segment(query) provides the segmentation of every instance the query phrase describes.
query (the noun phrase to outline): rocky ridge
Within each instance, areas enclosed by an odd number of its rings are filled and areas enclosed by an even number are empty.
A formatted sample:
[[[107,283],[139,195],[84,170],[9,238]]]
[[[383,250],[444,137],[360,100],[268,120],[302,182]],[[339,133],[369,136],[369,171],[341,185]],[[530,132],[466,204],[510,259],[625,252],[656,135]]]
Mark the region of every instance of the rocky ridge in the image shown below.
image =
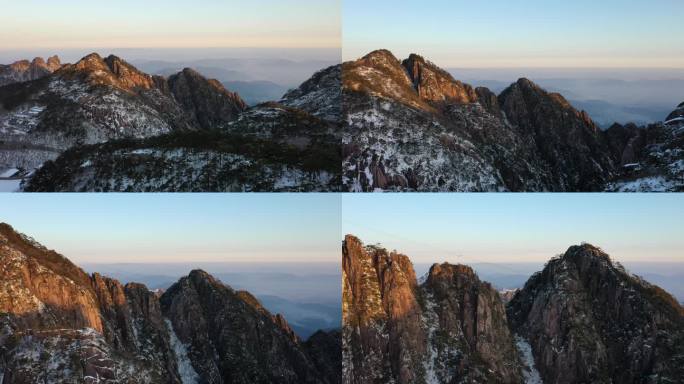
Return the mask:
[[[462,265],[434,264],[424,279],[417,283],[411,263],[406,256],[375,246],[364,246],[358,238],[347,234],[342,246],[343,268],[343,377],[344,383],[483,383],[487,382],[534,383],[680,383],[684,366],[684,308],[667,292],[629,273],[600,249],[587,244],[570,247],[565,254],[551,259],[542,271],[533,275],[521,290],[506,292],[506,304],[490,284],[480,280],[470,267]]]
[[[266,103],[248,109],[238,94],[226,90],[217,80],[207,80],[189,67],[168,78],[147,75],[114,55],[103,58],[95,53],[42,79],[0,88],[0,101],[7,111],[0,111],[0,168],[15,168],[25,173],[40,167],[23,186],[24,190],[101,191],[322,191],[339,190],[339,113],[334,104],[320,97],[334,97],[335,80],[340,74],[334,67],[320,72],[299,88],[288,93],[281,103]]]
[[[515,348],[513,338],[507,326],[504,306],[496,291],[489,284],[481,282],[470,268],[462,265],[436,264],[432,266],[425,282],[419,285],[409,257],[374,246],[364,246],[358,238],[348,235],[343,243],[343,378],[345,383],[444,383],[487,382],[522,383],[522,367]]]
[[[9,384],[44,382],[77,383],[284,383],[339,383],[339,371],[333,376],[340,357],[335,358],[334,347],[339,339],[334,332],[320,332],[305,342],[298,339],[281,315],[272,315],[247,293],[239,294],[202,271],[193,271],[161,296],[136,283],[123,284],[98,274],[89,275],[59,254],[48,249],[6,224],[0,224],[0,375],[0,381]],[[322,353],[322,345],[334,349]]]
[[[626,133],[614,134],[600,130],[586,112],[577,110],[560,94],[547,92],[528,79],[519,79],[498,95],[483,87],[474,88],[457,80],[449,73],[414,53],[402,62],[387,50],[377,50],[360,59],[342,64],[343,136],[343,189],[351,191],[504,191],[594,191],[621,189],[615,182],[624,178],[622,153],[631,150],[627,142],[614,139]],[[681,148],[680,135],[666,129],[672,138],[662,137],[658,144],[680,154]],[[677,176],[663,167],[650,167],[651,171],[666,179],[665,186],[676,190]],[[628,141],[640,142],[641,131],[628,135]],[[679,124],[678,116],[673,114],[663,126]],[[677,168],[679,163],[675,161],[667,164]]]

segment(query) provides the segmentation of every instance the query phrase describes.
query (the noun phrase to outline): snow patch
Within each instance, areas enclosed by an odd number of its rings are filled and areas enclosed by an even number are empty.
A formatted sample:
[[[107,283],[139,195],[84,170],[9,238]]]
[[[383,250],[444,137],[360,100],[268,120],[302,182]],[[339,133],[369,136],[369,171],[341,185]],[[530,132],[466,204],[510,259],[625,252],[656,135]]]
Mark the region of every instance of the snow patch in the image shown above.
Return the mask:
[[[516,346],[519,352],[522,361],[525,366],[523,370],[523,374],[524,378],[526,384],[544,384],[539,373],[535,367],[534,359],[531,346],[525,339],[518,335],[515,335]]]
[[[181,380],[183,384],[195,384],[200,382],[200,377],[194,369],[187,354],[187,348],[180,340],[177,336],[169,319],[164,319],[169,332],[170,339],[170,343],[173,348]]]

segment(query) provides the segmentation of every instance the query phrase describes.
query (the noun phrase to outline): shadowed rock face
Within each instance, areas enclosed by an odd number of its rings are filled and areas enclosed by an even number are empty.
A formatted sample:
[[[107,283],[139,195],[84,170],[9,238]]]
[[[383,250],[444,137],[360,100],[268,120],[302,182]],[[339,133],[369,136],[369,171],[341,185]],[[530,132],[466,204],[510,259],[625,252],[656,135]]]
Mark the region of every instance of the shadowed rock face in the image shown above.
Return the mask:
[[[239,295],[229,287],[222,284],[203,271],[195,270],[169,288],[161,298],[162,309],[171,322],[179,339],[188,346],[188,355],[195,369],[203,381],[209,383],[328,383],[336,381],[321,374],[281,316],[272,316],[260,307],[242,300]]]
[[[248,292],[237,293],[202,271],[194,271],[179,281],[160,298],[141,284],[131,283],[124,286],[117,281],[97,274],[88,275],[65,258],[12,229],[9,225],[0,223],[0,380],[3,384],[56,383],[80,383],[179,384],[192,377],[199,377],[206,383],[309,383],[324,384],[340,382],[340,332],[319,332],[303,344],[280,314],[272,315]]]
[[[512,338],[507,327],[505,311],[497,292],[487,284],[481,282],[469,267],[445,264],[433,266],[426,282],[419,287],[409,257],[374,246],[364,246],[358,238],[348,235],[343,244],[343,379],[345,383],[368,383],[383,382],[416,383],[434,382],[453,383],[474,380],[478,382],[521,382],[520,369]]]
[[[504,305],[498,293],[489,283],[481,282],[473,270],[466,265],[452,265],[445,263],[433,265],[423,287],[424,297],[438,320],[439,328],[433,336],[433,343],[437,345],[441,343],[440,336],[458,333],[456,337],[443,343],[446,347],[437,349],[437,361],[442,360],[445,366],[441,371],[442,377],[453,378],[467,376],[469,370],[482,364],[485,369],[480,374],[498,382],[520,382],[520,367],[517,362],[517,352],[513,343],[513,338],[509,330]],[[454,348],[466,352],[454,356],[450,350]],[[490,376],[486,370],[491,370],[494,374]]]
[[[678,192],[684,190],[684,128],[684,102],[670,113],[664,122],[641,127],[631,124],[622,125],[614,124],[606,132],[609,144],[620,164],[621,168],[613,181],[606,188],[611,191],[644,192],[656,191],[663,192]]]
[[[519,128],[521,132],[535,142],[540,157],[548,167],[551,174],[550,190],[587,191],[602,189],[607,181],[612,177],[615,166],[607,146],[603,134],[584,111],[577,111],[558,93],[548,93],[527,79],[520,79],[501,93],[499,97],[501,108],[510,122]]]
[[[297,88],[290,91],[285,94],[280,102],[288,106],[304,110],[321,119],[336,123],[341,122],[341,111],[342,107],[341,92],[342,87],[341,82],[341,65],[335,65],[319,71]]]
[[[247,107],[245,103],[237,94],[228,91],[216,80],[207,80],[191,68],[186,68],[181,72],[168,78],[169,87],[175,98],[198,125],[204,129],[211,129],[234,119]]]
[[[545,383],[610,382],[630,383],[675,382],[684,375],[684,309],[665,291],[629,274],[618,264],[613,263],[608,255],[596,247],[587,244],[569,248],[565,254],[550,261],[542,271],[532,276],[523,289],[516,294],[506,308],[513,330],[530,340],[536,363]]]

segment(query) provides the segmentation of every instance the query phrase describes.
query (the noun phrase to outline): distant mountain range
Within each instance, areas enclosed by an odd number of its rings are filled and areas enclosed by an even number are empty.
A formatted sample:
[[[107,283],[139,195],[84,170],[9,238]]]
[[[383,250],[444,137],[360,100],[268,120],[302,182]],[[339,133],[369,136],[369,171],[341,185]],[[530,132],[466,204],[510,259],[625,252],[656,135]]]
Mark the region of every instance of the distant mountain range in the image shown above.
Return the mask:
[[[538,85],[549,91],[562,94],[575,108],[586,111],[601,128],[606,129],[616,122],[621,124],[634,123],[638,125],[645,125],[662,120],[672,109],[674,101],[684,100],[684,71],[673,71],[653,69],[598,70],[567,69],[563,70],[519,69],[498,70],[494,69],[450,69],[449,73],[456,78],[473,85],[486,87],[498,94],[508,87],[518,74],[524,73]]]
[[[684,125],[680,120],[662,117],[666,121],[642,127],[615,124],[606,130],[600,129],[586,112],[575,109],[562,95],[546,91],[528,79],[520,79],[507,87],[498,95],[483,87],[474,88],[453,78],[451,74],[418,55],[400,61],[389,51],[377,50],[358,60],[343,64],[343,103],[345,111],[343,142],[343,187],[350,191],[600,191],[678,191],[684,189],[684,162],[682,144]]]
[[[250,292],[234,290],[200,269],[181,278],[161,294],[137,283],[124,284],[96,273],[89,275],[58,253],[47,249],[31,238],[15,231],[11,226],[0,222],[0,382],[5,384],[42,383],[235,383],[341,383],[341,341],[339,330],[317,331],[305,341],[296,334],[281,314],[272,315]]]
[[[295,89],[275,101],[249,108],[239,95],[226,89],[219,81],[207,79],[189,67],[167,77],[148,75],[116,56],[101,57],[92,53],[75,64],[57,65],[60,60],[53,58],[49,66],[36,58],[34,67],[14,64],[1,70],[0,79],[12,83],[0,88],[0,169],[14,171],[13,177],[26,177],[23,189],[27,191],[324,191],[339,189],[339,112],[334,115],[336,93],[327,94],[328,107],[323,111],[306,99],[310,94]]]
[[[343,268],[343,381],[357,384],[372,383],[638,383],[676,383],[684,376],[684,308],[669,294],[657,286],[629,273],[600,249],[588,244],[569,247],[563,255],[552,258],[541,271],[533,274],[520,290],[499,293],[466,265],[434,264],[424,279],[418,280],[408,256],[376,246],[366,246],[356,237],[347,235],[342,246]]]

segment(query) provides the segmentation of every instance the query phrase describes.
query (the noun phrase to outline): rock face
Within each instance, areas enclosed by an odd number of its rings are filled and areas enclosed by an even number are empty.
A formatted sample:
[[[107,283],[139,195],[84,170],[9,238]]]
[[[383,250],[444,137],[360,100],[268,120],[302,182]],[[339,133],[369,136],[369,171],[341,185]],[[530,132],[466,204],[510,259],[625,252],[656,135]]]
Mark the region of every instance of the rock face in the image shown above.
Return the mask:
[[[97,275],[89,276],[62,256],[45,248],[30,238],[16,232],[7,224],[0,224],[0,270],[2,275],[0,286],[0,370],[2,383],[17,383],[53,382],[68,383],[122,382],[137,383],[180,383],[174,356],[169,346],[167,333],[156,297],[145,288],[138,285],[122,286],[119,282]]]
[[[37,57],[31,61],[25,60],[18,61],[8,65],[0,65],[0,86],[11,84],[18,82],[22,82],[34,80],[44,77],[59,69],[62,65],[58,56],[53,56],[48,58],[47,63],[43,58]]]
[[[53,74],[32,82],[17,83],[0,89],[0,170],[18,168],[21,174],[30,174],[34,168],[40,168],[35,177],[25,181],[23,190],[110,191],[332,191],[340,189],[340,163],[339,104],[325,97],[339,97],[339,67],[322,71],[283,99],[283,104],[267,103],[247,110],[244,102],[238,95],[227,90],[217,81],[206,79],[190,68],[168,78],[145,74],[116,56],[102,57],[92,53],[73,65],[66,65]]]
[[[621,166],[617,176],[607,185],[607,190],[612,191],[637,192],[680,192],[684,190],[684,102],[666,117],[666,122],[651,124],[645,127],[638,127],[633,124],[621,125],[615,124],[607,130],[608,140]]]
[[[529,137],[535,144],[539,155],[549,172],[549,189],[559,191],[589,191],[602,189],[605,184],[612,176],[615,166],[608,150],[605,138],[603,134],[584,111],[577,111],[558,93],[548,93],[527,79],[520,79],[501,93],[499,97],[501,109],[510,123],[517,127],[525,137]]]
[[[576,383],[581,382],[604,383],[651,383],[678,382],[684,375],[684,310],[674,298],[660,288],[629,274],[600,249],[590,245],[571,246],[565,254],[551,260],[542,271],[532,276],[522,289],[513,298],[507,306],[508,317],[514,331],[529,340],[537,367],[545,383]]]
[[[47,249],[30,238],[15,231],[8,224],[0,224],[0,380],[3,384],[54,383],[150,383],[322,383],[340,383],[340,332],[319,332],[305,342],[300,341],[280,314],[272,315],[247,292],[237,293],[200,270],[183,278],[160,297],[141,284],[131,283],[125,285],[98,274],[88,275],[56,252]]]
[[[303,83],[297,88],[286,93],[280,101],[281,103],[290,107],[301,109],[321,119],[336,123],[339,123],[341,119],[341,65],[335,65],[322,70],[316,73],[308,80]]]
[[[343,189],[351,191],[595,191],[619,189],[614,183],[623,177],[621,165],[641,139],[630,133],[627,140],[613,140],[624,133],[601,131],[585,112],[576,110],[559,94],[546,92],[528,79],[520,79],[507,88],[498,96],[486,88],[474,88],[455,79],[447,72],[414,53],[401,62],[387,50],[373,51],[359,60],[342,64],[343,114]],[[678,155],[683,152],[682,143],[670,140],[669,149]],[[661,167],[653,171],[671,181],[671,172]],[[674,112],[666,125],[679,125],[678,115]]]
[[[195,124],[205,129],[215,128],[228,121],[235,120],[240,113],[246,109],[246,104],[237,94],[227,91],[218,80],[207,80],[191,68],[186,68],[181,72],[168,78],[169,87],[175,98],[195,122]]]
[[[211,383],[327,383],[332,381],[321,375],[281,316],[272,317],[262,308],[245,301],[233,290],[217,281],[205,272],[196,270],[170,287],[161,298],[163,311],[171,321],[175,332],[181,342],[188,346],[188,356],[202,382]]]
[[[497,293],[489,284],[481,282],[469,267],[445,264],[433,266],[425,282],[419,286],[410,260],[406,256],[374,246],[364,246],[358,238],[348,235],[343,244],[343,382],[348,383],[434,383],[485,382],[522,383],[521,366],[507,324],[504,307]]]

